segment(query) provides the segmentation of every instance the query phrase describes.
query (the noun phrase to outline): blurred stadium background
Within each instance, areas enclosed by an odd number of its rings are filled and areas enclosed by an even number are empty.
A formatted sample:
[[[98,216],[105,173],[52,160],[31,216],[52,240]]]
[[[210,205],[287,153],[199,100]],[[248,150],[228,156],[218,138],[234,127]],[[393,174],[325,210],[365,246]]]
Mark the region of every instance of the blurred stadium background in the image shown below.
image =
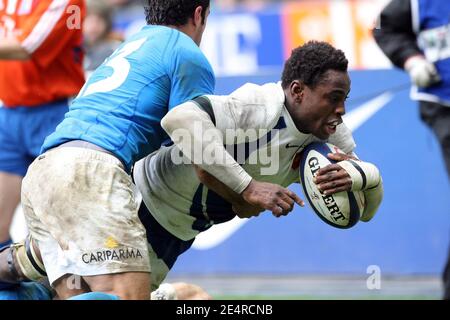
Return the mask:
[[[440,299],[442,292],[440,279],[449,245],[450,217],[450,190],[438,144],[431,132],[419,121],[417,104],[409,99],[409,80],[406,74],[392,68],[373,40],[370,31],[376,24],[376,16],[388,0],[311,0],[299,1],[217,0],[212,2],[211,16],[203,39],[202,48],[212,64],[217,76],[216,94],[226,94],[246,82],[261,83],[278,80],[285,60],[292,49],[310,39],[325,40],[344,50],[351,63],[352,90],[347,105],[347,121],[353,129],[359,156],[377,164],[383,175],[385,187],[385,199],[376,217],[369,224],[360,223],[350,230],[333,229],[317,218],[311,210],[298,208],[286,218],[276,219],[268,214],[257,219],[246,221],[232,221],[224,225],[214,227],[195,241],[194,248],[181,256],[171,274],[168,281],[188,281],[201,285],[216,298],[317,299]],[[145,24],[141,1],[109,0],[114,9],[113,27],[115,32],[126,38]],[[19,212],[14,221],[12,235],[16,240],[25,235],[23,218]],[[293,189],[301,195],[300,187]]]

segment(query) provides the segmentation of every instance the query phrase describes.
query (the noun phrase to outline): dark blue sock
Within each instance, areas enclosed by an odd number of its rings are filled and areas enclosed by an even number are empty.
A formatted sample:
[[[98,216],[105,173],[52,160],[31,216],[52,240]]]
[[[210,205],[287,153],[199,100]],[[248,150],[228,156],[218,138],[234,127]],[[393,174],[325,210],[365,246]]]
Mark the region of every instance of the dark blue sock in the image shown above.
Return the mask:
[[[0,290],[0,300],[52,300],[52,295],[51,291],[41,284],[36,282],[23,282],[10,289]]]
[[[18,284],[14,284],[3,282],[0,279],[0,290],[8,290],[18,286]],[[4,242],[0,243],[0,253],[2,248],[8,247],[12,244],[12,240],[10,239]]]

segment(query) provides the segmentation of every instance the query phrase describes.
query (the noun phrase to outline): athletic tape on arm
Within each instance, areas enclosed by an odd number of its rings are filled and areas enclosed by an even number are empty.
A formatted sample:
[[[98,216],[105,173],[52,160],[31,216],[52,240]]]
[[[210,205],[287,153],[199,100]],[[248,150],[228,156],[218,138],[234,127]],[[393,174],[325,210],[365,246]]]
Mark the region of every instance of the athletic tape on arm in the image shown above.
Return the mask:
[[[381,176],[377,167],[371,163],[353,160],[346,160],[338,163],[350,176],[352,180],[352,191],[363,191],[365,198],[365,209],[360,220],[366,222],[372,219],[380,206],[383,196],[383,185]]]

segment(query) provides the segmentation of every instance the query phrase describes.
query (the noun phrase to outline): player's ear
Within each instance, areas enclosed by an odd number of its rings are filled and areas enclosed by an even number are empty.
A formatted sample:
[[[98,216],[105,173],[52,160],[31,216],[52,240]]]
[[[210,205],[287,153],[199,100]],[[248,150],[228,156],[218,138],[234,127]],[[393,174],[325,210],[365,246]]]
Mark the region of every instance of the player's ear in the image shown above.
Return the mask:
[[[305,86],[303,82],[299,80],[295,80],[291,82],[290,88],[291,94],[295,102],[301,102],[303,99],[304,92]]]
[[[198,6],[195,10],[194,12],[193,21],[195,26],[199,26],[203,25],[203,8],[202,6]]]

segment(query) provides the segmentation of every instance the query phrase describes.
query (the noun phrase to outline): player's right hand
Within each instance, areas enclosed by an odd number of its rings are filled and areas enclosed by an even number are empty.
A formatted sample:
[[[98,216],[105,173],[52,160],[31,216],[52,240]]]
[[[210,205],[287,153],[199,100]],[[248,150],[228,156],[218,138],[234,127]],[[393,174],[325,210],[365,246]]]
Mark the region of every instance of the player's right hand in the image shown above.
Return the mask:
[[[303,207],[305,202],[295,194],[295,193],[288,189],[275,184],[257,181],[253,179],[247,187],[241,194],[245,201],[254,206],[262,208],[266,210],[270,210],[274,216],[278,217],[287,215],[292,211],[295,203]]]
[[[416,86],[424,88],[428,87],[440,81],[440,77],[434,64],[426,60],[425,57],[418,55],[408,58],[404,65],[406,70],[410,76],[411,80]]]

